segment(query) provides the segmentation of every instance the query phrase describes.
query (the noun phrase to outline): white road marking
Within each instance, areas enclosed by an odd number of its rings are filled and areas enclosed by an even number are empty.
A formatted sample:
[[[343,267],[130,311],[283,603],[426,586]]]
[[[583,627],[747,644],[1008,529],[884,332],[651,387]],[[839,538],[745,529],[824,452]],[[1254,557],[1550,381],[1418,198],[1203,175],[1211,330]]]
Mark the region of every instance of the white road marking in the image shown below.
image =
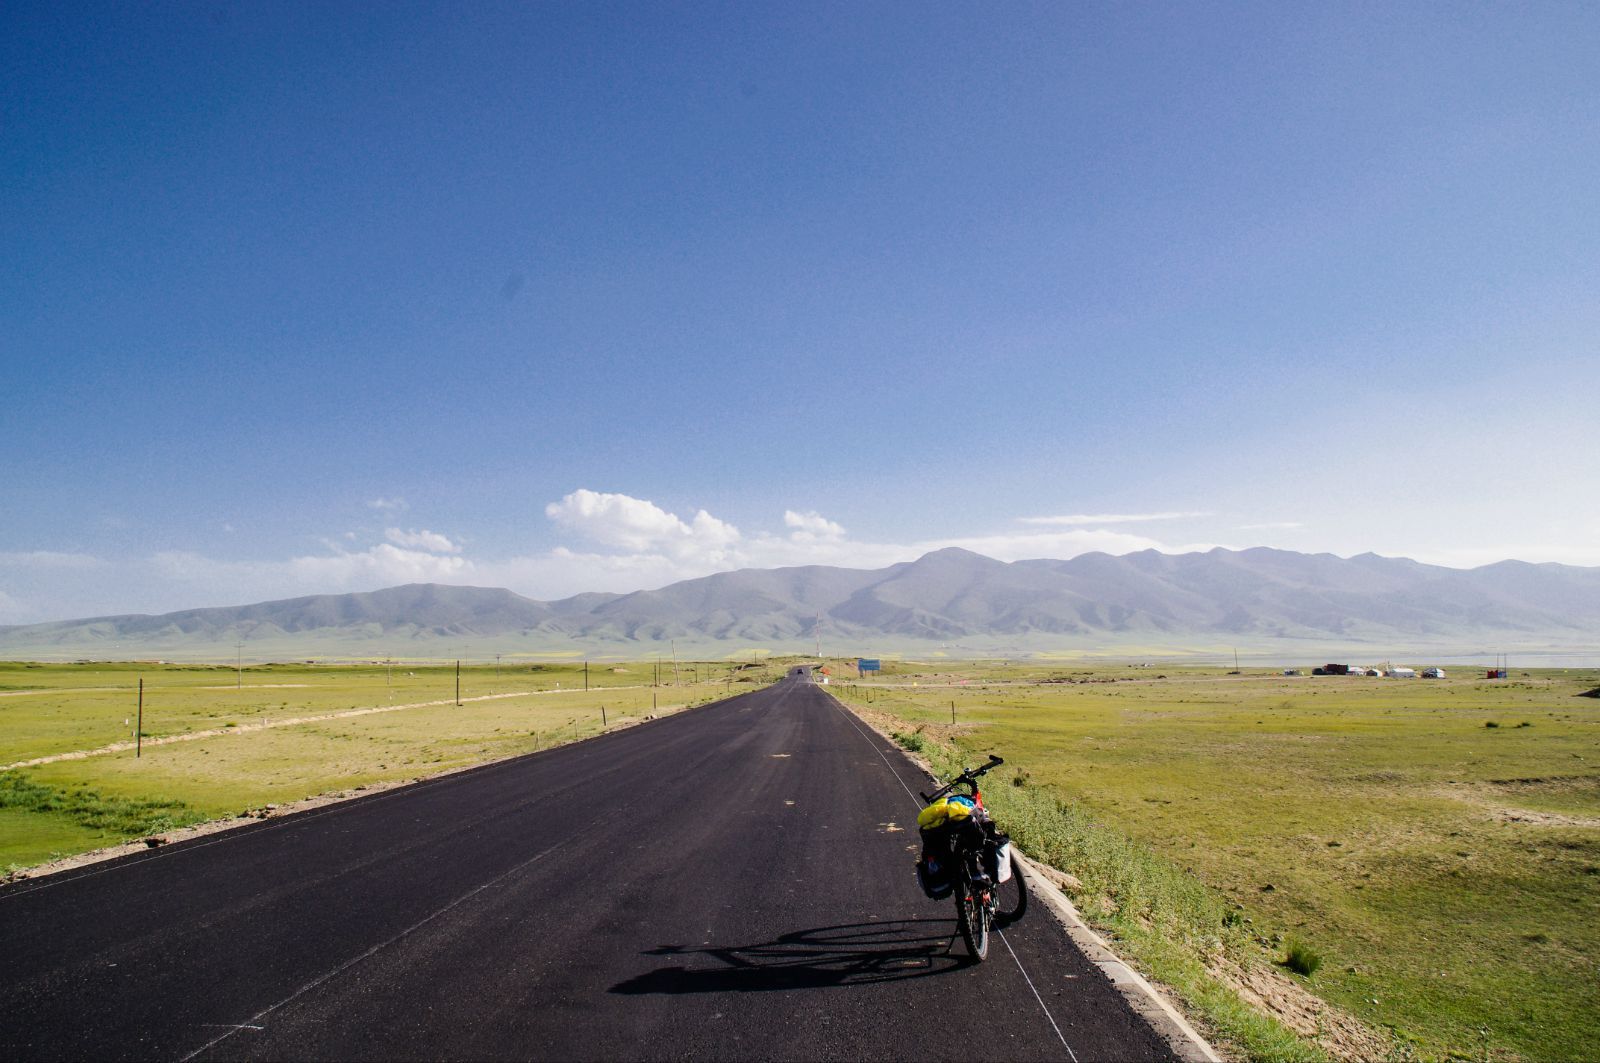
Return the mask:
[[[898,774],[882,749],[872,742],[851,713],[834,699],[839,710],[863,738],[878,754],[888,769],[915,803],[920,814],[922,804],[915,794]]]
[[[996,931],[1012,956],[1028,985],[1069,1055],[1074,1063],[1078,1063],[1077,1058],[1055,1021],[1051,1013],[1009,942],[1003,931]]]

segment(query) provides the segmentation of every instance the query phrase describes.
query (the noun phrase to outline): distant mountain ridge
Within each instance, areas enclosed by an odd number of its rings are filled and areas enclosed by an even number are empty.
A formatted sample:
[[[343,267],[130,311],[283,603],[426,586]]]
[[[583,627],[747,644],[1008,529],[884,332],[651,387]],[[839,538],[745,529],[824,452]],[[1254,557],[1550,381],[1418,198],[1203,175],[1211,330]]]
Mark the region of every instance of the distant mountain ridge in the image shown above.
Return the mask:
[[[726,572],[631,594],[587,594],[545,603],[498,588],[416,584],[369,592],[313,596],[234,607],[194,609],[154,616],[129,615],[0,628],[0,654],[196,651],[240,640],[253,648],[304,646],[306,651],[428,653],[437,642],[546,650],[583,646],[623,652],[676,640],[686,645],[751,644],[799,649],[817,639],[862,646],[970,643],[983,649],[1139,643],[1177,645],[1187,641],[1438,642],[1501,638],[1566,645],[1600,640],[1600,569],[1509,561],[1464,571],[1369,554],[1349,558],[1260,548],[1171,555],[1150,551],[1117,556],[1094,552],[1066,560],[1000,561],[954,547],[875,571],[818,566]]]

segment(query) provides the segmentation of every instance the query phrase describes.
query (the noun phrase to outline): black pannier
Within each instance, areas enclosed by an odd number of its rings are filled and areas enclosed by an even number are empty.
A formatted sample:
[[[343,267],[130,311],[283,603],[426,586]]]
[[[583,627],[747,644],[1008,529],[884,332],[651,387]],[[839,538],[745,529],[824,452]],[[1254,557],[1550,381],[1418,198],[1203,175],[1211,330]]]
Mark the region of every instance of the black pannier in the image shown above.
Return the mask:
[[[928,898],[938,900],[949,896],[953,889],[954,881],[950,861],[924,853],[916,864],[916,875],[919,886]]]
[[[992,832],[992,822],[973,819],[948,822],[937,827],[920,829],[922,852],[916,866],[919,886],[930,899],[942,899],[950,895],[954,887],[956,862],[961,852],[971,852],[983,846],[988,833]]]

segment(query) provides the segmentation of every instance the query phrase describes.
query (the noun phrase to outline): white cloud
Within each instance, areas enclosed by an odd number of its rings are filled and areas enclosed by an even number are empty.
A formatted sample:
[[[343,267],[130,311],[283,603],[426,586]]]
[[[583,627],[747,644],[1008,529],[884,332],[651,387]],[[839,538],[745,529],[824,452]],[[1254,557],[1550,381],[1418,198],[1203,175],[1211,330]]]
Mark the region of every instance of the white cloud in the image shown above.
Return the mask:
[[[844,527],[837,523],[829,520],[814,511],[798,512],[786,509],[783,520],[786,526],[792,529],[791,538],[798,542],[833,541],[842,540],[846,534]]]
[[[204,587],[212,601],[243,603],[262,598],[376,589],[402,583],[459,581],[470,577],[476,567],[464,558],[407,549],[384,543],[363,551],[300,556],[283,560],[245,561],[220,560],[181,550],[156,553],[148,561],[155,574],[164,579]]]
[[[1292,521],[1284,521],[1282,522],[1271,522],[1242,525],[1238,526],[1238,530],[1296,530],[1305,528],[1304,522]]]
[[[1201,511],[1169,511],[1139,514],[1081,514],[1017,518],[1021,524],[1050,526],[1077,526],[1154,521],[1209,517],[1212,513]]]
[[[402,547],[428,551],[434,553],[460,553],[461,547],[445,536],[425,529],[410,531],[392,527],[385,530],[385,536],[390,542]]]
[[[1038,558],[1066,558],[1094,550],[1120,554],[1149,549],[1170,552],[1210,549],[1212,544],[1193,544],[1176,548],[1152,538],[1105,529],[1073,527],[1012,533],[885,543],[852,541],[842,526],[813,511],[785,510],[783,520],[789,535],[761,533],[749,536],[702,510],[690,523],[644,499],[580,489],[545,507],[547,516],[558,525],[576,532],[601,549],[580,550],[558,547],[547,554],[479,565],[480,577],[536,597],[554,598],[591,590],[627,592],[734,569],[822,565],[874,568],[915,559],[930,551],[956,546],[1005,561]]]
[[[659,552],[678,557],[718,558],[742,537],[737,528],[701,510],[688,522],[648,501],[621,494],[603,493],[580,489],[545,507],[546,516],[592,542],[636,552]]]
[[[405,498],[397,497],[391,498],[379,497],[366,501],[367,507],[381,512],[400,512],[410,508]]]
[[[377,545],[365,551],[327,556],[307,556],[293,559],[288,564],[291,571],[304,585],[313,585],[322,580],[335,581],[346,586],[365,585],[389,586],[395,583],[428,582],[451,582],[467,577],[475,570],[475,564],[463,558],[401,548],[387,543]]]

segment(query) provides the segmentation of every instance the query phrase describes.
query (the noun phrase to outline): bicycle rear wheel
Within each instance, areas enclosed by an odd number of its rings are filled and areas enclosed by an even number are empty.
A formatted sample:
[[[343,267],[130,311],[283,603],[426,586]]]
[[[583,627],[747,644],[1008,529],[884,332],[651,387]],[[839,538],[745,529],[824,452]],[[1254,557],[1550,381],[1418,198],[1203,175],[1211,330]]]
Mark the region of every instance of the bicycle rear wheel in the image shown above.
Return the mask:
[[[994,887],[998,903],[994,922],[995,928],[1002,928],[1020,920],[1027,910],[1028,902],[1028,893],[1019,856],[1014,852],[1010,854],[1011,876],[1009,880]]]

